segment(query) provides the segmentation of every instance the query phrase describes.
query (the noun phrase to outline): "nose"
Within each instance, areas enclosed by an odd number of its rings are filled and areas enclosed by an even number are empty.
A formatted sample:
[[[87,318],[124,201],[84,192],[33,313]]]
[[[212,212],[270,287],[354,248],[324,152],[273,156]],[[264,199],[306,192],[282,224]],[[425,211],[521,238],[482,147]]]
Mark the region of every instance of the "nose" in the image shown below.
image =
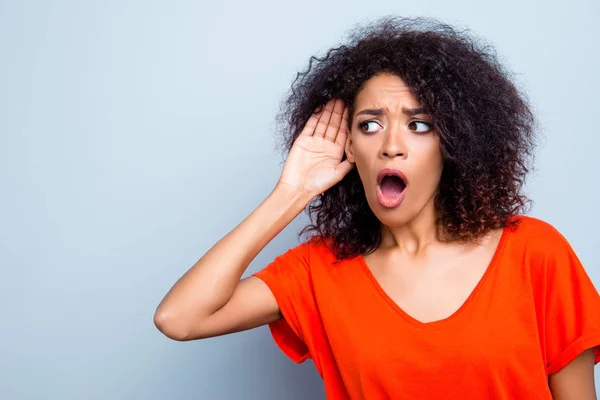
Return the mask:
[[[401,128],[395,127],[391,127],[387,131],[384,136],[384,140],[382,144],[381,153],[382,158],[393,158],[397,156],[406,157],[407,150],[405,140]]]

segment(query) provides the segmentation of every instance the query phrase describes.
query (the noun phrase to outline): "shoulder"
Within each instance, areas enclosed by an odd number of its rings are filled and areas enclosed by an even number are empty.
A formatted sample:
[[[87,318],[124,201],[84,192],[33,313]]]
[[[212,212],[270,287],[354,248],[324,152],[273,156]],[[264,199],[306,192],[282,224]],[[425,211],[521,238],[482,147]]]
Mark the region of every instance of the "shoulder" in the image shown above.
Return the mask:
[[[519,220],[518,225],[513,231],[514,241],[526,248],[534,255],[546,255],[551,254],[557,251],[564,251],[570,249],[570,244],[562,233],[552,224],[544,220],[534,217],[524,215],[520,215],[514,218]]]
[[[335,255],[331,249],[332,245],[332,239],[328,238],[322,238],[316,235],[311,237],[307,240],[301,244],[305,252],[310,258],[311,264],[316,265],[320,265],[329,264],[333,263],[336,259]]]
[[[554,225],[542,219],[526,215],[519,215],[513,218],[519,220],[519,225],[518,229],[521,234],[528,236],[549,236],[551,237],[560,234]]]
[[[540,219],[528,216],[519,216],[520,224],[514,231],[512,247],[515,258],[528,265],[533,277],[540,278],[546,283],[553,280],[563,280],[566,284],[572,275],[584,275],[585,271],[582,264],[569,241],[555,226],[548,222]]]
[[[294,260],[299,261],[307,267],[309,268],[316,265],[328,264],[335,261],[335,255],[330,249],[330,240],[321,238],[317,236],[313,236],[292,247],[278,257],[279,259]]]

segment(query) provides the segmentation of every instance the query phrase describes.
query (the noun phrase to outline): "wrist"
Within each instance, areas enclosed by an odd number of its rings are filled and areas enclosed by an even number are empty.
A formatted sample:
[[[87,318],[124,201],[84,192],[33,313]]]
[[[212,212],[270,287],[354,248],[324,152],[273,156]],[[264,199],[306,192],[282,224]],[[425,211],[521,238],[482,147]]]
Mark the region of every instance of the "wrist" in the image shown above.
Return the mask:
[[[273,190],[272,194],[283,199],[290,205],[295,205],[303,210],[314,197],[315,195],[302,191],[288,184],[279,181]]]

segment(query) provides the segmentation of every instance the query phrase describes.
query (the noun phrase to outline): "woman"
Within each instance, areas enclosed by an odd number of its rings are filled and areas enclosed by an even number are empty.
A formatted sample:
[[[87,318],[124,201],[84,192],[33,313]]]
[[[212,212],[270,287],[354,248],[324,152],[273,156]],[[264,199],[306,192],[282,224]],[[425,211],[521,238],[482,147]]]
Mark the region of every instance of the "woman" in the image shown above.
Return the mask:
[[[324,382],[327,397],[334,399],[481,399],[595,399],[593,367],[600,359],[600,296],[566,239],[551,224],[522,214],[529,201],[521,192],[535,144],[533,116],[523,94],[517,89],[489,46],[434,20],[387,18],[353,32],[346,44],[328,52],[323,59],[312,58],[307,71],[299,75],[280,117],[289,123],[284,140],[289,153],[279,181],[266,199],[239,225],[214,246],[173,286],[156,310],[155,324],[166,336],[178,340],[206,338],[269,324],[273,337],[282,350],[296,363],[312,358]],[[311,237],[250,277],[240,280],[246,268],[267,243],[307,206],[312,218]]]

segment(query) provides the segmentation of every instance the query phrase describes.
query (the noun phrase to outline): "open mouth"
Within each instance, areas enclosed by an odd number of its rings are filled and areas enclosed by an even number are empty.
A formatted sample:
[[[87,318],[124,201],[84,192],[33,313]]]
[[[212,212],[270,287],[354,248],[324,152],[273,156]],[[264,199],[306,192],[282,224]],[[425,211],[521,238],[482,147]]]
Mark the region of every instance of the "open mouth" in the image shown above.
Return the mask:
[[[381,205],[387,208],[397,207],[402,202],[407,184],[406,176],[401,171],[393,169],[384,169],[377,175],[377,198]]]
[[[406,187],[405,182],[399,176],[393,175],[385,175],[382,179],[379,185],[384,196],[392,198],[399,196],[403,192]]]

